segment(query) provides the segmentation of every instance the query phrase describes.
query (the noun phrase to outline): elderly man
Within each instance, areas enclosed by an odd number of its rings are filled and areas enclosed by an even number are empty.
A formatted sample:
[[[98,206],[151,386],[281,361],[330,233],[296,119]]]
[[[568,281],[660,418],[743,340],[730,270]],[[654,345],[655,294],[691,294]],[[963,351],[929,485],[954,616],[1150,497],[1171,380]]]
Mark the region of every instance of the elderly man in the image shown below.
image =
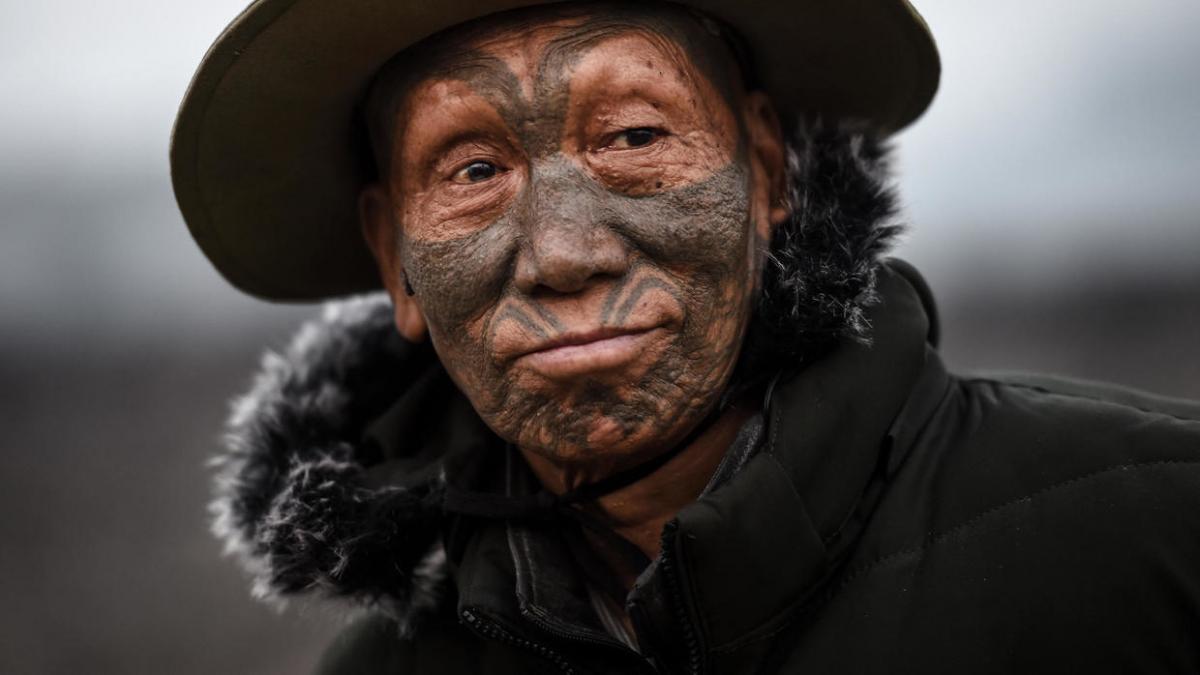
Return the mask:
[[[322,673],[574,673],[1200,672],[1200,406],[1112,388],[1058,380],[962,378],[947,374],[936,355],[936,315],[926,286],[907,264],[878,259],[896,229],[879,138],[913,120],[930,101],[937,79],[936,51],[919,17],[901,0],[781,3],[568,3],[513,9],[500,2],[424,7],[408,2],[257,1],[232,25],[207,56],[179,115],[172,157],[178,201],[199,244],[235,286],[271,300],[319,299],[382,286],[387,293],[335,303],[280,356],[269,355],[252,391],[237,404],[219,474],[216,530],[247,563],[264,598],[311,592],[354,599],[368,610],[327,653]]]

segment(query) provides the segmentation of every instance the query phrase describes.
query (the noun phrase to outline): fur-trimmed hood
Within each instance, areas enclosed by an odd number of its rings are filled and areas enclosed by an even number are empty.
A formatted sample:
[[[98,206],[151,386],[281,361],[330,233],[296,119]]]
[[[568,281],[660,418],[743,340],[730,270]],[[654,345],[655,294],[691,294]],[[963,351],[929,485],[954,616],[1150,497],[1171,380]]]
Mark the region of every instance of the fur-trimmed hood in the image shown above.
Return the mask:
[[[251,572],[255,597],[274,600],[305,593],[342,598],[384,609],[406,627],[422,612],[437,605],[448,570],[440,539],[442,523],[441,499],[448,464],[435,455],[411,464],[405,475],[380,481],[370,475],[382,458],[367,429],[419,378],[438,366],[429,346],[406,343],[394,330],[389,300],[381,293],[329,304],[320,318],[304,325],[284,352],[267,354],[249,392],[235,400],[216,470],[213,531]],[[895,202],[887,186],[886,151],[872,137],[840,128],[815,126],[794,134],[789,150],[791,219],[776,230],[764,274],[763,290],[737,375],[738,386],[748,386],[765,375],[815,359],[837,339],[867,339],[868,329],[863,309],[873,301],[877,261],[898,228],[891,223]],[[395,442],[424,443],[406,436]]]

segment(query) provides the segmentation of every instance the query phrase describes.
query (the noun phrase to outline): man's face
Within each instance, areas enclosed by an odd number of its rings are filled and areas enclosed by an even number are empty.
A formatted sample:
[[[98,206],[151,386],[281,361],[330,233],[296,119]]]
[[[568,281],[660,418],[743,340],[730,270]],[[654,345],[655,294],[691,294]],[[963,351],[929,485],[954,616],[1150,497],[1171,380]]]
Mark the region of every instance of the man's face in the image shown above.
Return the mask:
[[[429,51],[391,113],[391,160],[382,183],[364,192],[364,224],[386,282],[411,337],[413,320],[426,327],[442,363],[481,416],[501,437],[555,461],[619,468],[666,450],[679,441],[712,410],[729,379],[739,353],[773,216],[771,186],[780,162],[759,146],[779,135],[765,99],[746,95],[723,45],[691,17],[632,11],[592,13],[556,9],[448,39]]]

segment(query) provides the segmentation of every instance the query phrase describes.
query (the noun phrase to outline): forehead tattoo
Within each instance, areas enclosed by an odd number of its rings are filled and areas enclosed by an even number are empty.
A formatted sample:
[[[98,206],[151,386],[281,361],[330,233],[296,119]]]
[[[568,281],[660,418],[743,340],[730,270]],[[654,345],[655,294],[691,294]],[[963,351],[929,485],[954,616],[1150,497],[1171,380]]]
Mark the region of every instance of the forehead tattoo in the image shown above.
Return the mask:
[[[565,84],[575,63],[600,41],[628,32],[639,32],[665,40],[681,49],[698,71],[708,79],[729,106],[733,107],[748,75],[735,35],[714,20],[689,9],[671,5],[646,6],[606,3],[565,3],[513,11],[500,16],[490,16],[435,35],[397,55],[381,68],[367,95],[365,110],[368,132],[381,174],[388,172],[397,116],[407,94],[418,82],[433,76],[464,81],[492,103],[515,132],[533,111],[516,76],[504,61],[473,47],[500,32],[528,25],[534,13],[542,20],[579,21],[576,25],[564,25],[560,34],[550,40],[537,67],[534,99],[560,126],[565,120],[567,101]],[[535,139],[521,138],[523,144]]]

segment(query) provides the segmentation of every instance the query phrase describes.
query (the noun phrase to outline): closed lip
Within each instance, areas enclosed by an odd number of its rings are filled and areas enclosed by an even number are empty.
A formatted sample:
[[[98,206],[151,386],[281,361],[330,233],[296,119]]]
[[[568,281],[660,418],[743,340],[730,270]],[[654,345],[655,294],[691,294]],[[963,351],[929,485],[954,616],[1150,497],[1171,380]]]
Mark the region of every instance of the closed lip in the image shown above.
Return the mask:
[[[548,340],[542,341],[528,349],[517,354],[517,358],[529,355],[565,347],[585,345],[622,336],[639,334],[648,332],[654,328],[631,328],[603,327],[594,330],[566,333]]]
[[[657,327],[644,328],[603,328],[587,331],[571,332],[540,342],[517,357],[519,362],[548,376],[557,378],[574,376],[621,366],[636,358],[641,353],[647,338],[657,331]]]

